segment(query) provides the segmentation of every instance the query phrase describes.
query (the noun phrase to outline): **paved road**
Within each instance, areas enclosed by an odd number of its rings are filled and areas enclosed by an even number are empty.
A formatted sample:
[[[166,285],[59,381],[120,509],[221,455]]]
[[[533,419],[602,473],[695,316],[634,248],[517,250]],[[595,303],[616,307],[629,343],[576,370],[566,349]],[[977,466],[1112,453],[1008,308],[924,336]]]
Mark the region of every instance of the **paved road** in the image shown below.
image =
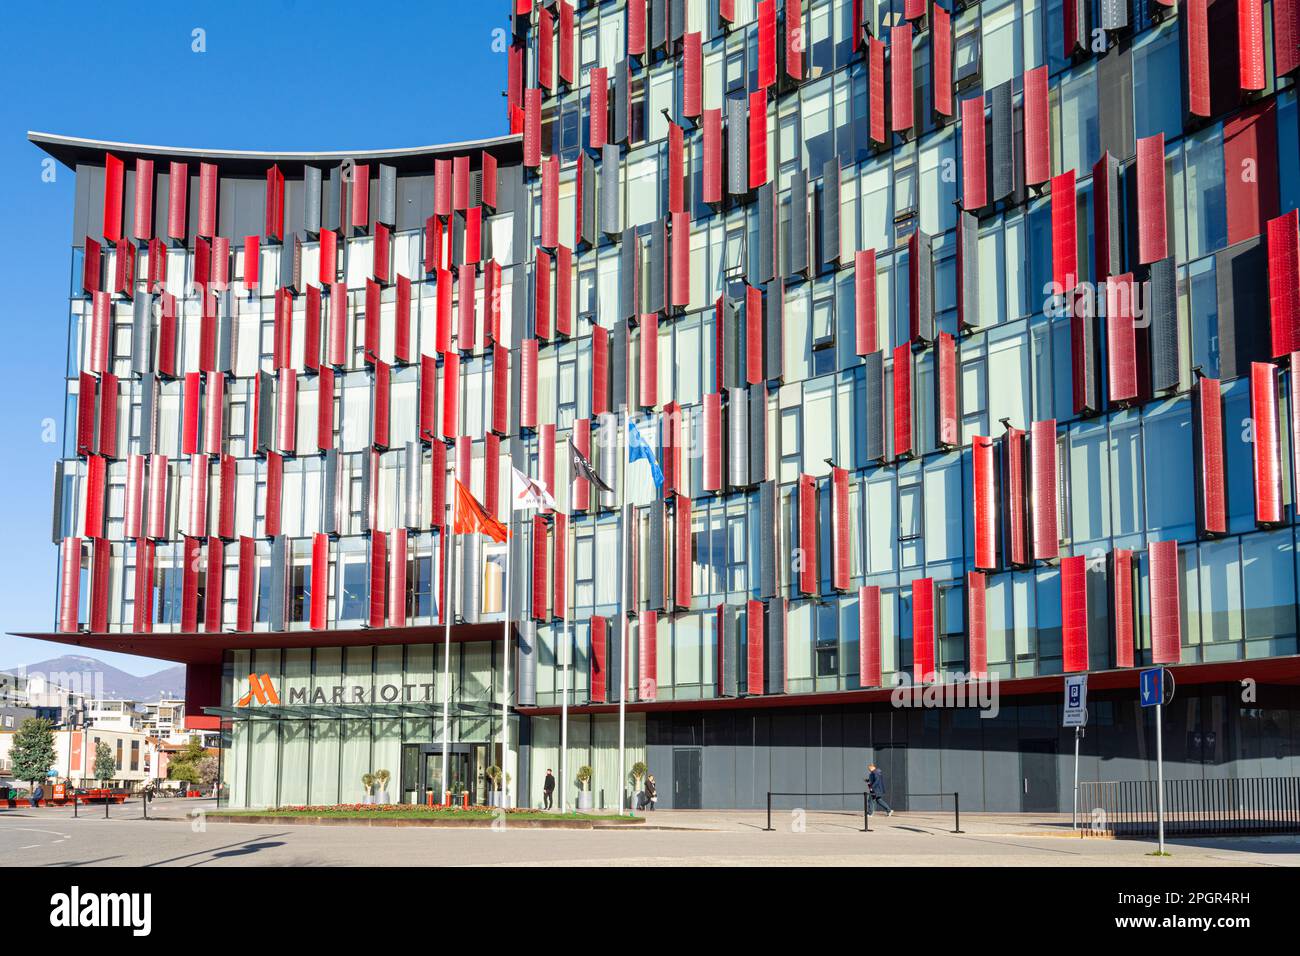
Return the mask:
[[[91,811],[74,820],[70,811],[57,809],[0,811],[0,861],[9,866],[170,866],[497,865],[807,865],[1206,866],[1300,866],[1300,844],[1294,838],[1174,841],[1170,860],[1151,858],[1152,843],[1136,841],[1082,840],[1045,834],[1061,832],[1061,819],[988,814],[963,816],[964,834],[950,834],[951,816],[918,813],[874,818],[870,834],[858,832],[860,816],[809,813],[804,832],[792,832],[790,816],[774,820],[777,832],[762,832],[763,815],[750,812],[658,812],[652,822],[666,828],[639,832],[508,829],[504,831],[439,829],[202,823],[185,818],[188,811],[211,805],[210,801],[155,801],[152,820],[140,820],[138,803],[112,808],[110,820]]]

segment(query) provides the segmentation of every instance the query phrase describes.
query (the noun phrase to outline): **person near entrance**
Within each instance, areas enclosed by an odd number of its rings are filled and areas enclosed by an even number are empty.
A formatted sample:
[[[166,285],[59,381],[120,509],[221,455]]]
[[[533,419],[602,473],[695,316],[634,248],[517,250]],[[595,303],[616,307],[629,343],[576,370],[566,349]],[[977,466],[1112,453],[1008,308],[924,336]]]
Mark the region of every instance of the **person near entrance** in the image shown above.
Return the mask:
[[[556,784],[552,769],[548,768],[545,775],[543,787],[544,795],[544,804],[543,809],[549,810],[553,808],[553,796]]]
[[[885,777],[883,772],[872,762],[868,767],[868,774],[865,779],[868,789],[868,814],[873,813],[872,806],[878,806],[886,812],[888,816],[892,816],[894,812],[884,798],[886,791]]]
[[[654,776],[651,773],[647,778],[644,790],[644,805],[647,810],[654,811],[657,798],[657,788]]]

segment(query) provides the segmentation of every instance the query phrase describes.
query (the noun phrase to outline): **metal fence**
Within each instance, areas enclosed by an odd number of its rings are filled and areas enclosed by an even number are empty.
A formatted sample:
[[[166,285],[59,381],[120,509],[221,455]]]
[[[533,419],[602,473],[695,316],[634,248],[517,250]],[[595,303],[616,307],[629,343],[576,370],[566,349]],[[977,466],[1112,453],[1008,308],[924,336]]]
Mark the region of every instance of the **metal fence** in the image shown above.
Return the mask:
[[[1300,832],[1300,777],[1255,777],[1251,778],[1207,778],[1164,781],[1165,833],[1172,836],[1275,834]],[[1155,836],[1158,826],[1156,781],[1112,781],[1080,783],[1080,810],[1083,828],[1122,837]]]

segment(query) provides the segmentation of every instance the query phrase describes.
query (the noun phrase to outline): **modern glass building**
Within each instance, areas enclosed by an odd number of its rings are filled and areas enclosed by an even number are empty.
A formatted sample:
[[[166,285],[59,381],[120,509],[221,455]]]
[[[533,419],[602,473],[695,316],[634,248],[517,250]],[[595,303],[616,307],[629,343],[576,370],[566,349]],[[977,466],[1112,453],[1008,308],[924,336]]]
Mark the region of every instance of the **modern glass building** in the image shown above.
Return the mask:
[[[504,137],[424,148],[302,155],[168,149],[32,134],[35,144],[76,171],[64,451],[54,493],[61,594],[53,640],[187,662],[187,720],[224,730],[223,781],[235,805],[357,802],[364,772],[389,769],[391,799],[426,801],[440,786],[446,708],[452,785],[486,800],[485,768],[505,766],[515,801],[539,804],[544,771],[591,766],[594,804],[619,805],[619,694],[627,705],[625,766],[646,761],[666,807],[762,806],[767,791],[858,792],[868,759],[886,768],[895,806],[933,806],[923,794],[960,791],[964,809],[1041,810],[1068,806],[1073,733],[1059,727],[1063,673],[1091,674],[1083,780],[1134,780],[1153,774],[1154,730],[1136,699],[1139,667],[1171,665],[1179,688],[1165,718],[1166,777],[1291,775],[1300,770],[1295,482],[1300,461],[1300,240],[1299,7],[1294,0],[926,3],[922,0],[511,0]],[[513,528],[509,553],[482,536],[444,536],[452,476]],[[655,441],[664,483],[629,507],[622,490],[645,479],[615,447],[629,413]],[[989,708],[897,706],[899,681],[997,691]],[[511,466],[548,485],[558,504],[550,513],[510,512]],[[606,494],[571,472],[570,439],[616,491]]]

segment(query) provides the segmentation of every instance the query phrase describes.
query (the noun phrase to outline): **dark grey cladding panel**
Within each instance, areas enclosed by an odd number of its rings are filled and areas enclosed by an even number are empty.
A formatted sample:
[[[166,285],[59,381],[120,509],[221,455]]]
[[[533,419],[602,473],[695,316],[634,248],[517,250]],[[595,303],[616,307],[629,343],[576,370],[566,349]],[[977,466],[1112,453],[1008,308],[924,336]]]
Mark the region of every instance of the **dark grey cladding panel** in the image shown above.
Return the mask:
[[[536,623],[530,620],[520,620],[516,625],[516,658],[514,670],[516,685],[516,703],[520,706],[535,706],[537,701],[536,692]]]
[[[726,103],[727,192],[733,195],[745,195],[749,192],[747,147],[748,141],[748,100],[744,95],[728,97]]]
[[[512,266],[512,290],[511,307],[512,329],[519,330],[515,335],[521,338],[528,326],[530,298],[529,290],[528,267],[522,263]],[[518,385],[512,378],[512,393],[517,404],[519,394]],[[517,352],[512,358],[512,370],[518,369],[520,362]]]
[[[863,440],[865,457],[870,461],[883,461],[886,456],[885,429],[884,368],[884,351],[880,350],[864,356],[864,417]]]
[[[916,242],[917,296],[918,333],[921,340],[927,343],[933,341],[935,336],[932,239],[930,235],[918,229]]]
[[[261,235],[265,230],[265,179],[259,178],[221,176],[218,189],[218,234],[240,243],[245,235]],[[124,198],[128,228],[132,218],[134,192],[128,189],[127,194]],[[126,177],[128,187],[133,185],[134,174],[133,169],[128,169]]]
[[[307,165],[304,169],[303,190],[303,229],[313,237],[318,236],[322,226],[322,172],[320,168]]]
[[[763,362],[765,379],[770,381],[783,379],[784,371],[783,363],[784,353],[784,296],[783,283],[777,279],[767,284],[764,302],[764,347]]]
[[[718,694],[724,697],[734,697],[738,695],[738,660],[739,612],[735,605],[722,604],[714,616],[717,623],[718,671]]]
[[[342,170],[339,166],[330,167],[328,180],[325,186],[322,204],[324,217],[323,228],[342,233],[344,226],[344,186]]]
[[[648,529],[645,558],[647,586],[646,600],[648,609],[661,611],[665,609],[664,569],[665,565],[665,509],[663,497],[656,496],[648,509]]]
[[[661,49],[666,47],[667,41],[667,0],[648,0],[646,15],[648,40],[649,49]]]
[[[580,242],[588,246],[595,245],[597,241],[597,209],[598,203],[596,171],[594,161],[590,154],[583,152],[581,156],[579,171],[583,201],[581,220],[578,224]]]
[[[1108,260],[1106,274],[1111,276],[1123,274],[1124,245],[1122,189],[1119,160],[1115,155],[1109,154],[1101,174],[1106,179],[1106,219],[1108,242]],[[1097,269],[1100,276],[1102,264],[1098,263]],[[1094,203],[1096,200],[1096,191],[1094,190]]]
[[[995,201],[1005,199],[1014,192],[1015,185],[1013,145],[1013,112],[1012,81],[1008,80],[990,90],[991,119],[990,130],[992,161],[991,171],[990,198]]]
[[[132,340],[131,369],[133,373],[147,373],[153,369],[152,349],[152,336],[155,296],[149,293],[136,291],[133,299]]]
[[[1076,389],[1081,388],[1083,392],[1075,395],[1075,405],[1079,407],[1080,414],[1089,415],[1095,414],[1101,410],[1100,369],[1096,303],[1089,292],[1075,296],[1072,307],[1071,332],[1074,365],[1077,369]]]
[[[388,164],[378,164],[378,208],[375,220],[391,227],[396,225],[397,219],[397,174],[396,167]]]
[[[819,262],[824,267],[834,267],[839,264],[840,250],[840,166],[838,158],[827,161],[824,167],[820,191],[820,253]]]
[[[531,578],[528,573],[511,574],[509,594],[509,618],[514,621],[519,621],[525,616],[531,588]],[[528,568],[531,557],[528,535],[524,531],[525,522],[512,518],[511,563],[512,568]],[[523,472],[528,466],[526,456],[514,464]],[[522,448],[524,444],[517,440],[511,443]]]
[[[270,550],[269,587],[270,593],[267,600],[269,624],[270,630],[274,632],[284,631],[286,627],[287,563],[287,536],[277,535],[271,539]]]
[[[362,453],[359,457],[360,464],[361,498],[359,526],[357,530],[364,533],[374,530],[370,524],[372,495],[374,494],[374,484],[376,480],[372,467],[372,456],[368,453]]]
[[[279,280],[280,286],[291,290],[296,294],[302,290],[302,242],[300,234],[295,232],[291,235],[286,235],[284,243],[280,251]]]
[[[670,0],[669,30],[668,36],[671,41],[679,41],[683,39],[686,23],[686,0]]]
[[[145,372],[140,375],[140,453],[148,455],[156,452],[155,441],[158,406],[158,385],[155,375],[151,372]]]
[[[875,4],[867,3],[862,3],[858,5],[858,37],[860,38],[863,33],[874,35],[873,18]]]
[[[725,412],[725,422],[728,440],[728,478],[732,487],[740,488],[747,487],[751,483],[749,469],[749,432],[748,417],[749,407],[747,389],[743,387],[728,388],[728,403]]]
[[[805,170],[797,169],[790,175],[790,191],[788,237],[784,245],[788,251],[787,276],[795,276],[806,277],[809,271],[808,216],[807,178]]]
[[[1085,48],[1089,47],[1091,40],[1092,8],[1095,0],[1076,0],[1074,7],[1074,35],[1078,38],[1078,42]],[[1066,11],[1063,16],[1069,16]]]
[[[451,262],[454,267],[462,264],[464,259],[463,253],[466,230],[466,211],[455,211],[449,221],[451,246]]]
[[[730,388],[740,385],[743,377],[740,353],[741,346],[740,323],[736,303],[725,294],[722,299],[722,308],[720,318],[722,325],[722,382],[718,383],[719,389]]]
[[[628,379],[627,357],[628,329],[625,322],[618,321],[610,331],[608,361],[612,408],[617,412],[627,403]]]
[[[229,289],[220,294],[220,306],[218,314],[218,325],[216,371],[228,374],[233,374],[238,353],[238,307],[234,305],[235,290]]]
[[[979,224],[977,214],[963,211],[959,213],[958,241],[960,249],[961,309],[963,325],[967,328],[973,328],[979,325],[980,311],[980,266],[978,250],[978,238]]]
[[[322,466],[322,481],[320,527],[322,533],[331,535],[340,533],[338,509],[340,457],[336,449],[325,450]]]
[[[480,560],[482,536],[478,534],[458,535],[461,546],[460,560],[462,569],[468,572],[461,575],[461,585],[459,599],[459,609],[461,618],[468,623],[478,623],[480,616],[481,598],[480,589],[481,575]]]
[[[626,57],[616,64],[614,72],[613,93],[613,121],[612,138],[614,143],[626,143],[629,136],[629,121],[630,61]]]
[[[1176,271],[1173,256],[1151,263],[1146,298],[1146,317],[1149,323],[1152,388],[1158,392],[1177,388],[1180,383],[1179,364],[1179,331],[1177,314]]]
[[[764,481],[766,470],[767,428],[767,392],[765,384],[760,383],[749,386],[748,391],[748,476],[751,484]]]
[[[103,165],[92,165],[77,163],[75,170],[75,191],[72,244],[75,248],[83,248],[86,236],[102,238],[102,233],[105,181],[105,170]],[[166,232],[166,198],[168,194],[166,179],[167,166],[164,162],[161,166],[162,175],[155,187],[155,197],[162,196],[162,202],[155,200],[156,217],[154,235],[164,236]],[[159,171],[159,164],[155,164],[155,173]]]
[[[646,278],[646,293],[644,297],[647,312],[663,313],[666,306],[665,292],[667,257],[666,253],[667,241],[666,219],[660,218],[650,224],[650,235],[648,253],[648,274]]]
[[[422,229],[426,221],[433,211],[433,195],[434,189],[432,172],[424,175],[413,174],[399,175],[397,182],[397,214],[396,230],[403,231]],[[490,233],[485,224],[483,232],[485,244]]]
[[[417,441],[408,441],[405,446],[405,453],[404,457],[405,473],[402,477],[404,484],[404,503],[402,524],[407,528],[419,530],[421,524],[420,519],[422,483],[423,445]]]
[[[258,371],[259,384],[256,445],[258,454],[263,455],[273,448],[274,439],[275,393],[275,378],[272,373],[265,371]],[[363,454],[362,459],[368,462],[369,456]]]
[[[1269,309],[1269,292],[1265,246],[1260,237],[1234,245],[1215,254],[1217,283],[1220,359],[1219,377],[1226,379],[1249,375],[1251,362],[1266,362],[1270,360]]]
[[[775,481],[767,480],[759,484],[759,524],[755,532],[758,537],[759,579],[759,596],[763,598],[774,597],[777,592],[777,534],[778,510],[777,485]]]
[[[623,564],[624,572],[621,583],[622,587],[622,607],[635,610],[633,587],[637,565],[635,559],[639,539],[640,517],[640,509],[626,504],[622,510],[623,520],[628,521],[630,532],[624,537],[625,548],[623,554]]]
[[[619,250],[619,317],[624,320],[633,320],[637,317],[639,305],[637,274],[639,263],[639,243],[634,229],[624,230]]]
[[[786,643],[786,619],[784,599],[775,597],[765,602],[764,609],[766,627],[765,632],[764,652],[765,658],[766,694],[785,693]]]
[[[1133,101],[1133,73],[1131,51],[1126,41],[1111,47],[1097,62],[1097,110],[1099,149],[1123,160],[1135,157],[1135,121]],[[1163,95],[1177,98],[1179,94],[1178,80],[1172,76],[1158,79],[1153,78],[1151,82],[1167,84]],[[1103,0],[1103,4],[1114,2],[1126,13],[1125,0]]]
[[[65,495],[64,482],[65,464],[63,460],[56,460],[54,466],[53,499],[51,540],[55,545],[60,544],[63,538],[64,493]]]
[[[620,183],[621,167],[619,146],[609,142],[602,148],[601,161],[599,195],[601,231],[609,235],[616,235],[622,231],[622,219],[620,213]]]
[[[1100,0],[1100,18],[1102,30],[1119,30],[1127,27],[1129,21],[1127,0]]]
[[[774,218],[776,211],[776,193],[772,183],[766,183],[757,189],[757,198],[758,230],[756,255],[753,260],[753,271],[749,278],[750,285],[758,286],[769,282],[775,274]]]

